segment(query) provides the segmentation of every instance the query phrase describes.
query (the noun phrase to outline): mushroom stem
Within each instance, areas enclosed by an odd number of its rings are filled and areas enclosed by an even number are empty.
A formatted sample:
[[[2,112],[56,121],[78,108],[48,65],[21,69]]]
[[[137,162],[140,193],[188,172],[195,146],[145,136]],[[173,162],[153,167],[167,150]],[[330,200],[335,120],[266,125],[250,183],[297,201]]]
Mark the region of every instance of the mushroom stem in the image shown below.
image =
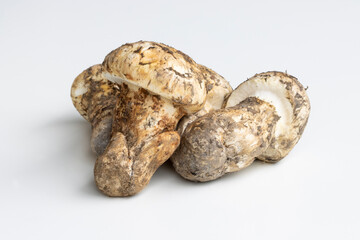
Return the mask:
[[[178,146],[180,142],[180,138],[177,132],[172,131],[166,132],[157,135],[144,145],[138,155],[134,155],[134,152],[132,148],[128,148],[128,144],[124,135],[120,132],[116,132],[113,136],[108,147],[103,155],[96,160],[94,171],[95,179],[96,184],[100,191],[109,196],[130,196],[135,194],[142,190],[149,182],[152,176],[160,165],[161,165],[168,159]]]
[[[105,150],[110,140],[112,128],[113,116],[118,91],[112,96],[107,96],[107,98],[101,97],[95,97],[93,96],[88,107],[87,111],[88,117],[92,127],[92,133],[90,141],[90,145],[93,152],[95,152],[98,156],[102,154]],[[109,84],[116,85],[110,82]]]
[[[123,83],[119,85],[121,94],[116,105],[114,116],[114,121],[113,132],[122,132],[126,138],[130,147],[141,147],[142,143],[162,132],[174,130],[179,120],[185,113],[181,108],[175,106],[168,100],[158,95],[154,95],[145,89],[128,84]]]
[[[128,84],[123,83],[119,85],[121,94],[116,105],[114,116],[112,132],[113,136],[111,142],[103,155],[98,158],[95,165],[95,180],[99,189],[109,196],[127,196],[134,195],[145,187],[158,167],[171,156],[180,143],[180,135],[174,130],[179,119],[184,115],[184,111],[178,107],[174,107],[170,101],[162,97],[151,94],[144,89]]]
[[[227,173],[237,171],[250,165],[256,157],[262,154],[268,147],[274,131],[274,127],[279,118],[276,113],[275,109],[272,105],[251,96],[232,108],[215,110],[199,118],[189,125],[182,136],[181,140],[181,144],[172,157],[173,164],[176,170],[180,175],[189,180],[203,182],[216,179]]]
[[[92,132],[90,142],[90,146],[92,150],[95,154],[99,156],[100,155],[104,152],[108,144],[111,137],[112,123],[113,119],[112,115],[108,115],[110,116],[96,118],[96,121],[91,124],[92,126]]]

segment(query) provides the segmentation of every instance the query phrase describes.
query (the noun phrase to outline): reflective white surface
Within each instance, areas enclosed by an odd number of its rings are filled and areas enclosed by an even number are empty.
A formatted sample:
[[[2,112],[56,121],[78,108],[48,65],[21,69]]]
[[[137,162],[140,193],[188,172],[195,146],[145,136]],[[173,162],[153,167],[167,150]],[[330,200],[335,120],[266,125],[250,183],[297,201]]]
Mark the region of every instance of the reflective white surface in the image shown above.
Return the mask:
[[[1,93],[0,144],[1,148],[0,201],[0,239],[235,239],[359,239],[360,213],[359,175],[360,163],[359,139],[360,35],[360,0],[329,1],[107,1],[0,1],[0,47]],[[137,195],[129,198],[108,198],[97,191],[93,181],[93,165],[96,157],[89,151],[90,125],[75,111],[70,98],[70,88],[73,80],[81,71],[94,64],[101,63],[106,54],[122,44],[139,40],[154,40],[170,45],[190,55],[195,61],[211,68],[226,78],[234,88],[241,82],[259,72],[272,70],[285,71],[297,77],[308,89],[312,110],[308,125],[299,143],[285,160],[273,165],[256,162],[247,169],[208,183],[194,183],[184,180],[176,173],[168,162],[157,171],[147,188]]]

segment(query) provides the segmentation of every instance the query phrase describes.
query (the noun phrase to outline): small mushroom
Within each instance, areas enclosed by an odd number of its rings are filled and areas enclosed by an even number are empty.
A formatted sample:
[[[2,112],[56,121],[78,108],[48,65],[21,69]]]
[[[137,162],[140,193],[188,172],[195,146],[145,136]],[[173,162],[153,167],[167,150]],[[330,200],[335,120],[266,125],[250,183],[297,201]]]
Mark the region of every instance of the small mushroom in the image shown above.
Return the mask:
[[[257,74],[241,84],[235,89],[226,101],[225,107],[230,107],[234,106],[248,97],[253,96],[269,103],[275,107],[276,111],[280,118],[275,128],[275,132],[269,147],[259,156],[257,158],[266,162],[276,162],[282,159],[289,153],[299,140],[307,123],[310,111],[310,103],[305,89],[299,81],[294,77],[285,73],[273,71]]]
[[[91,123],[92,129],[91,141],[90,142],[92,151],[98,155],[103,153],[109,142],[111,134],[113,113],[119,91],[117,85],[107,80],[103,75],[103,66],[98,64],[87,69],[76,77],[72,85],[71,92],[71,96],[74,106],[85,119]]]
[[[177,172],[185,178],[194,181],[209,181],[220,177],[226,173],[240,170],[250,165],[256,158],[268,162],[276,162],[286,156],[298,141],[306,125],[310,109],[310,104],[305,90],[295,77],[279,72],[266,72],[254,76],[243,83],[231,93],[224,103],[225,109],[214,110],[196,120],[187,127],[181,138],[181,144],[172,157],[173,164]]]
[[[172,161],[175,169],[181,176],[189,180],[203,182],[216,179],[227,173],[237,171],[250,165],[258,155],[260,155],[268,146],[275,128],[274,127],[279,118],[277,115],[273,106],[259,99],[250,97],[235,106],[224,109],[215,110],[199,118],[187,127],[181,139],[181,144],[172,157]]]
[[[126,44],[108,54],[103,62],[105,78],[117,84],[120,92],[114,113],[111,142],[103,154],[96,160],[94,172],[95,181],[99,189],[108,196],[127,196],[134,195],[145,187],[158,167],[171,156],[180,143],[180,136],[175,130],[179,120],[186,114],[190,114],[200,110],[205,103],[207,92],[202,68],[189,57],[183,53],[171,47],[158,43],[142,41],[130,44]]]

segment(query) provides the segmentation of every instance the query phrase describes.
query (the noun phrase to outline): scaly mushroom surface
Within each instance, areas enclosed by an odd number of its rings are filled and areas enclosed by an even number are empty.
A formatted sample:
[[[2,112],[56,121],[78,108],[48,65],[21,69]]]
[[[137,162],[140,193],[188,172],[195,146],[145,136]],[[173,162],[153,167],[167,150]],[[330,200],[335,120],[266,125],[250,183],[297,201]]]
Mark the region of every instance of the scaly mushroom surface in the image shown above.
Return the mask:
[[[295,77],[279,72],[267,72],[256,75],[238,86],[234,91],[224,78],[212,70],[197,63],[185,54],[164,44],[152,42],[141,41],[121,46],[108,54],[101,65],[95,65],[82,72],[74,81],[71,91],[71,97],[74,105],[81,115],[92,124],[91,148],[98,156],[94,169],[95,182],[99,189],[108,196],[128,196],[136,194],[146,186],[159,166],[170,157],[177,172],[185,178],[194,181],[208,181],[216,179],[227,173],[237,171],[248,166],[257,158],[266,162],[276,162],[285,157],[300,139],[309,117],[310,105],[308,97],[304,88]]]
[[[237,105],[230,108],[215,110],[199,118],[189,125],[182,136],[181,140],[181,144],[172,157],[172,161],[175,169],[181,176],[189,180],[203,182],[216,179],[227,173],[237,171],[250,165],[258,155],[259,155],[268,147],[274,131],[274,127],[279,118],[277,115],[273,106],[257,98],[250,97]]]
[[[77,76],[72,85],[71,90],[71,96],[74,106],[85,119],[91,123],[92,129],[92,133],[90,143],[92,151],[97,155],[101,155],[104,151],[108,144],[111,136],[113,114],[118,96],[119,92],[119,89],[117,85],[107,80],[104,76],[103,66],[99,64],[87,69]]]
[[[279,72],[266,72],[254,76],[243,83],[231,93],[224,103],[225,109],[216,110],[212,111],[188,125],[181,139],[181,144],[172,157],[173,164],[177,172],[185,178],[194,181],[209,181],[221,177],[226,173],[240,170],[250,165],[256,158],[268,162],[274,162],[278,161],[287,155],[298,141],[306,125],[310,110],[310,104],[305,90],[295,77]]]
[[[277,162],[286,156],[293,148],[299,140],[304,130],[308,120],[310,111],[310,102],[305,89],[299,81],[294,77],[285,73],[273,71],[257,74],[241,84],[236,88],[225,102],[225,107],[230,107],[235,105],[247,98],[253,96],[263,100],[275,106],[277,114],[281,117],[276,125],[274,136],[271,141],[269,148],[257,158],[266,162]]]
[[[103,154],[97,159],[94,171],[96,184],[101,191],[110,196],[127,196],[135,194],[144,188],[148,183],[151,177],[158,167],[171,156],[180,143],[180,136],[175,130],[178,121],[186,114],[190,114],[199,110],[204,106],[207,94],[203,71],[192,59],[183,53],[171,47],[158,43],[141,41],[131,44],[126,44],[108,54],[103,62],[105,78],[117,84],[120,92],[114,113],[111,142]]]
[[[229,95],[233,90],[228,81],[226,80],[220,75],[214,71],[202,65],[199,65],[202,70],[204,76],[206,87],[207,92],[207,96],[206,101],[203,107],[198,111],[192,114],[184,116],[180,121],[177,127],[179,134],[182,135],[188,125],[200,117],[215,109],[220,109],[223,105],[224,101]]]

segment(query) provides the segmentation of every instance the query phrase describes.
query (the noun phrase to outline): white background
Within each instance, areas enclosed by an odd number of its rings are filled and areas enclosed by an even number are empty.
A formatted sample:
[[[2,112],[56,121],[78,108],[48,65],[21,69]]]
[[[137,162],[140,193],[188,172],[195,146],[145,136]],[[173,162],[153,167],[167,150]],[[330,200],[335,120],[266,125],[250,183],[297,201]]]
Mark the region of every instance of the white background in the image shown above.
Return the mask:
[[[266,239],[360,239],[359,148],[360,26],[360,0],[318,1],[193,1],[139,1],[0,1],[0,112],[1,173],[0,178],[0,239]],[[257,73],[272,70],[285,71],[297,77],[308,89],[312,110],[308,125],[299,143],[285,159],[275,165],[256,163],[244,170],[211,182],[202,184],[186,181],[176,174],[169,162],[156,172],[147,188],[132,198],[109,198],[98,192],[93,181],[93,166],[95,159],[89,148],[90,125],[77,113],[70,100],[70,88],[73,80],[81,71],[94,64],[101,63],[107,53],[125,43],[140,40],[150,40],[166,43],[188,54],[196,61],[213,69],[225,77],[233,87]]]

